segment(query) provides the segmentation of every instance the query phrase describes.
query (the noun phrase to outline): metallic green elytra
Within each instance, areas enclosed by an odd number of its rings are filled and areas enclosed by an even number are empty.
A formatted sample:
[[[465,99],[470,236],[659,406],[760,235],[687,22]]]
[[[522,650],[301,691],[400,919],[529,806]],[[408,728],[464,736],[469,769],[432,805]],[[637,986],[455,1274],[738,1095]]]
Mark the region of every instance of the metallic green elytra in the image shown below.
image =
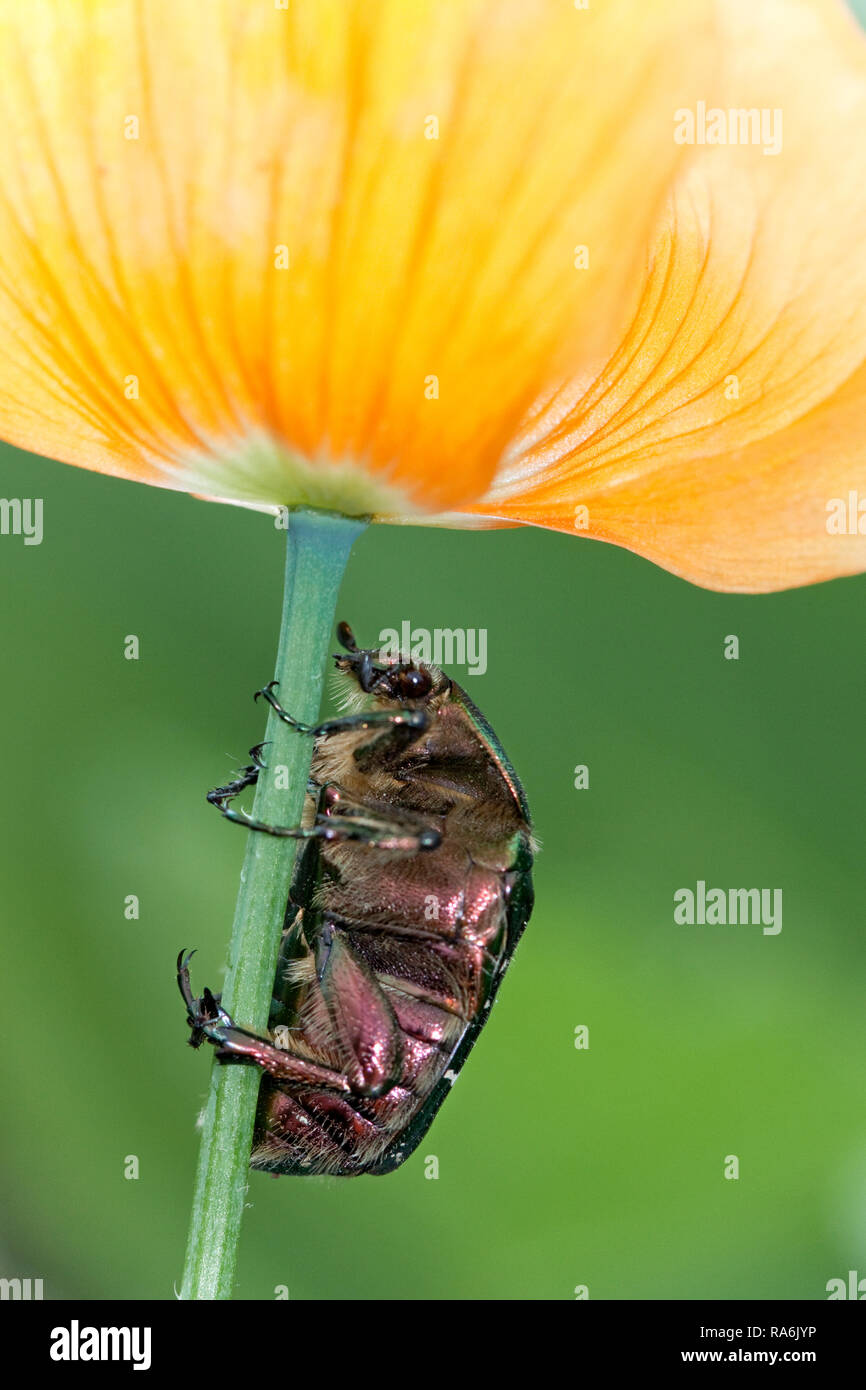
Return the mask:
[[[273,684],[261,692],[284,721],[316,739],[306,810],[300,827],[267,826],[230,807],[233,797],[256,780],[261,766],[260,746],[237,780],[208,794],[226,816],[257,831],[303,839],[289,896],[267,1038],[236,1026],[208,989],[196,1000],[189,985],[188,956],[177,962],[194,1047],[207,1040],[217,1047],[220,1060],[246,1059],[263,1069],[251,1165],[278,1174],[385,1174],[399,1166],[423,1138],[485,1023],[505,970],[532,910],[532,838],[526,797],[496,733],[462,688],[436,667],[382,650],[358,648],[348,624],[337,629],[346,653],[334,657],[354,712],[314,727],[301,725],[279,706]]]

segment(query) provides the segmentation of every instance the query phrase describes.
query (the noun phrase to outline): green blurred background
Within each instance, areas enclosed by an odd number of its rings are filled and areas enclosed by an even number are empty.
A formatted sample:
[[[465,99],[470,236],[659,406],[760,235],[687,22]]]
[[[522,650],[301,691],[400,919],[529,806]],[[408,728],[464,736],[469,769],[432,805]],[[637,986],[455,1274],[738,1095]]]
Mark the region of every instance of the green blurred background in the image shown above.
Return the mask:
[[[724,596],[698,590],[628,553],[578,538],[525,530],[483,534],[376,527],[356,543],[338,608],[365,642],[407,617],[417,626],[488,628],[489,671],[465,683],[502,738],[525,783],[540,839],[536,910],[486,1031],[424,1144],[396,1175],[347,1181],[251,1177],[236,1296],[338,1299],[568,1299],[585,1283],[592,1298],[824,1298],[827,1280],[866,1268],[863,794],[866,783],[864,577],[767,597]],[[2,839],[3,927],[2,1275],[43,1277],[46,1297],[170,1298],[180,1277],[209,1057],[191,1052],[172,971],[179,947],[197,945],[197,981],[220,985],[245,837],[206,805],[204,791],[227,778],[262,732],[264,717],[250,695],[272,673],[285,538],[266,517],[84,472],[3,449],[0,493],[44,498],[44,543],[0,538],[6,814]],[[783,888],[784,928],[775,938],[754,927],[674,926],[672,893],[702,877],[713,885]],[[140,660],[124,660],[124,637],[139,635]],[[572,787],[577,763],[590,766],[589,790]],[[740,660],[723,659],[724,638],[739,635]],[[124,919],[124,897],[140,896],[140,920]],[[722,1176],[727,1154],[739,1155],[739,1181]],[[574,1028],[589,1026],[589,1051],[574,1049]],[[139,1157],[139,1180],[124,1179],[126,1156]],[[439,1180],[423,1176],[428,1154],[439,1157]]]

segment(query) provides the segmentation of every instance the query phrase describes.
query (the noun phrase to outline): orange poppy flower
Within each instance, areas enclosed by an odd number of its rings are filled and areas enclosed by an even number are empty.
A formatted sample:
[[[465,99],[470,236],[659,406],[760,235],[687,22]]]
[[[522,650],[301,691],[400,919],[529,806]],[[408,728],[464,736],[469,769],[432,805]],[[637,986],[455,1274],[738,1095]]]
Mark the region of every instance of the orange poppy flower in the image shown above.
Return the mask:
[[[378,518],[474,526],[533,523],[618,542],[710,588],[767,590],[866,569],[858,488],[866,511],[866,40],[839,0],[611,0],[569,4],[562,0],[276,0],[254,5],[245,0],[84,0],[73,6],[0,0],[0,435],[22,447],[89,468],[252,506],[309,505]]]

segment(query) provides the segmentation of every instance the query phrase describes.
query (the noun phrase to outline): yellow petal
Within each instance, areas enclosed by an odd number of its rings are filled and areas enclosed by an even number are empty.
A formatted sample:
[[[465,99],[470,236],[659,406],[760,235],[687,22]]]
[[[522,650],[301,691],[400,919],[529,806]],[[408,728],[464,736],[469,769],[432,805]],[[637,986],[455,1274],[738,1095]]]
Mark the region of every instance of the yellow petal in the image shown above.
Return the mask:
[[[634,276],[681,150],[671,138],[671,111],[704,93],[712,33],[702,0],[605,0],[583,9],[561,0],[291,0],[285,9],[263,0],[77,0],[0,0],[0,435],[26,448],[83,466],[248,503],[314,503],[360,511],[465,508],[482,496],[530,404],[581,357],[609,352],[633,305]],[[588,247],[589,269],[575,269],[575,246]]]
[[[599,368],[570,381],[523,433],[479,510],[491,516],[575,530],[625,545],[700,583],[722,589],[775,589],[866,568],[866,536],[837,535],[826,530],[835,499],[866,496],[866,46],[866,40],[849,13],[833,0],[731,0],[720,8],[732,61],[727,107],[768,112],[758,144],[701,146],[696,162],[680,180],[654,239],[640,306],[616,354]]]

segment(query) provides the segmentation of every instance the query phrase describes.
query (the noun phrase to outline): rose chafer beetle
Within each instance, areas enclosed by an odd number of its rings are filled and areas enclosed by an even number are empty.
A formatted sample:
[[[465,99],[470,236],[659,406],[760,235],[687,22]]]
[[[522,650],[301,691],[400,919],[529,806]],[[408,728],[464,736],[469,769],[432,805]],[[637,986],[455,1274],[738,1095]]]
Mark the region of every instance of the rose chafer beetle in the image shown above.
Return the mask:
[[[278,704],[273,683],[260,692],[284,721],[316,739],[305,813],[300,827],[266,826],[229,804],[260,775],[262,744],[251,750],[252,763],[232,782],[207,794],[225,816],[253,830],[306,841],[292,878],[267,1038],[236,1025],[209,990],[193,998],[186,954],[178,958],[178,978],[195,1047],[210,1041],[221,1061],[244,1060],[262,1068],[251,1166],[278,1174],[384,1174],[397,1168],[422,1140],[481,1030],[532,907],[532,836],[525,794],[493,729],[460,686],[436,667],[382,650],[358,648],[348,624],[340,623],[337,634],[346,654],[334,656],[348,705],[364,707],[314,727],[299,724]]]

